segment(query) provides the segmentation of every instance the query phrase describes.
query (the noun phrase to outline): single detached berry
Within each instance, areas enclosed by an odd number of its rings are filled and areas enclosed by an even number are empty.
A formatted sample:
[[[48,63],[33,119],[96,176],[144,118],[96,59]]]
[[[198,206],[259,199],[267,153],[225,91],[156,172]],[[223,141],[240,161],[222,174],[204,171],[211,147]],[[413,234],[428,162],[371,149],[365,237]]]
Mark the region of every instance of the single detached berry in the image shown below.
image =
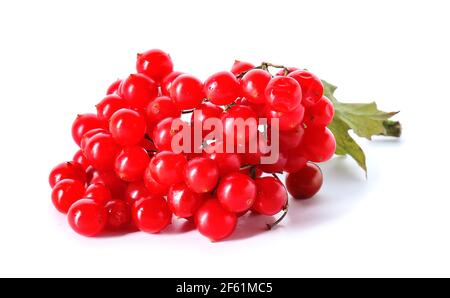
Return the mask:
[[[304,168],[297,172],[288,174],[286,178],[286,185],[287,189],[292,196],[297,199],[307,199],[313,197],[320,189],[322,185],[323,181],[323,176],[321,171],[319,167],[314,163],[308,162]]]
[[[200,233],[212,241],[218,241],[226,238],[232,234],[236,227],[237,221],[237,217],[235,213],[226,210],[219,204],[218,200],[214,198],[206,201],[200,208],[197,212],[195,216],[195,220],[196,226]]]
[[[107,214],[106,210],[104,206],[91,199],[81,199],[72,205],[69,210],[67,215],[68,221],[73,230],[81,235],[90,237],[95,236],[101,233],[104,229],[106,225],[107,221]]]
[[[157,233],[167,227],[171,222],[172,217],[172,213],[169,208],[166,200],[161,197],[151,197],[142,199],[135,203],[132,209],[132,214],[134,222],[138,228],[142,231],[149,233]]]

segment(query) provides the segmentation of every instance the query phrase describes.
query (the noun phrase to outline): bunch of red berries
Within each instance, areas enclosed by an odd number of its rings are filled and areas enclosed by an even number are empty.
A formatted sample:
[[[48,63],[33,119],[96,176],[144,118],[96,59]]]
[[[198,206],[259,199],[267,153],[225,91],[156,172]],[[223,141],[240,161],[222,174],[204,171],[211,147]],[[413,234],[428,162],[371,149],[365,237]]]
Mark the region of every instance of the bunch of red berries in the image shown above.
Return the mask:
[[[237,60],[230,71],[223,71],[212,75],[204,83],[194,76],[175,71],[170,56],[161,50],[150,50],[137,56],[137,73],[115,82],[108,88],[106,97],[96,105],[97,113],[78,115],[72,126],[72,136],[79,148],[72,161],[59,164],[50,172],[49,181],[52,188],[52,201],[57,210],[67,214],[70,226],[77,232],[86,236],[94,236],[106,230],[127,232],[134,228],[151,233],[160,232],[172,222],[173,216],[194,221],[199,232],[215,242],[233,234],[238,218],[249,211],[270,216],[287,211],[288,191],[295,199],[311,198],[322,186],[322,174],[315,162],[327,161],[334,154],[336,145],[334,137],[326,126],[332,121],[334,112],[333,105],[323,94],[323,86],[319,78],[307,71],[264,63],[257,67]],[[238,130],[227,119],[256,120],[266,117],[265,131],[278,130],[278,140],[269,140],[268,143],[279,142],[279,152],[274,163],[262,164],[260,158],[268,154],[258,147],[256,151],[238,151],[210,150],[223,146],[229,134],[237,144],[247,146],[250,139],[261,137],[260,131]],[[201,129],[201,143],[191,142],[191,151],[182,153],[173,151],[173,140],[179,131],[173,124],[183,118],[190,117],[189,125],[192,129],[197,123]],[[222,139],[208,137],[213,130],[202,125],[209,119],[219,119],[223,124]],[[276,175],[287,171],[286,187]],[[268,70],[277,66],[282,70],[274,76]]]

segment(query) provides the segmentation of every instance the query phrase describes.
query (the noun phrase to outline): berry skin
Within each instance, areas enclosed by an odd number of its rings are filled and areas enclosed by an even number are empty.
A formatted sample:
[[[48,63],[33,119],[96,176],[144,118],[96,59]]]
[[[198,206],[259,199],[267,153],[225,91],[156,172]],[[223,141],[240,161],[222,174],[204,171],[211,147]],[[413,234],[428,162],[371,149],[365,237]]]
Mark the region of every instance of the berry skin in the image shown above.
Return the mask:
[[[153,49],[137,55],[136,68],[138,72],[147,76],[151,78],[155,81],[160,81],[167,75],[172,72],[173,68],[173,64],[170,56],[166,53],[158,49]]]
[[[84,184],[79,181],[71,179],[63,179],[57,183],[54,187],[52,191],[51,198],[52,196],[52,201],[57,210],[63,213],[67,213],[71,205],[78,200],[82,198],[85,192]]]
[[[255,183],[257,188],[257,193],[255,202],[252,207],[252,210],[260,214],[271,216],[276,214],[280,212],[286,204],[288,199],[287,191],[282,183],[277,179],[273,177],[264,177],[255,179]]]
[[[279,70],[276,74],[276,76],[285,76],[285,71],[286,70],[283,69]],[[294,67],[288,67],[288,74],[294,71],[298,70],[298,68]]]
[[[52,188],[60,181],[64,179],[70,179],[77,180],[83,183],[87,182],[86,181],[86,173],[82,165],[76,162],[63,162],[54,167],[51,171],[49,175],[49,183]]]
[[[132,146],[137,144],[141,142],[144,137],[146,130],[146,125],[144,117],[137,112],[133,110],[127,109],[120,109],[113,114],[110,119],[109,125],[109,129],[114,140],[119,144],[123,146]]]
[[[117,92],[122,81],[121,79],[118,79],[112,83],[108,88],[106,94],[109,95],[116,93],[117,93]]]
[[[162,196],[166,196],[168,191],[169,186],[157,182],[153,176],[151,167],[149,165],[146,170],[144,174],[144,184],[150,193],[155,195]]]
[[[187,162],[185,156],[181,154],[176,154],[172,152],[168,151],[162,151],[155,155],[150,162],[149,167],[151,172],[151,176],[155,179],[155,181],[166,186],[168,186],[182,182],[184,178],[184,174],[183,170]]]
[[[195,215],[195,220],[196,226],[200,233],[212,241],[219,241],[226,238],[231,235],[234,231],[236,227],[237,223],[237,217],[235,213],[228,211],[222,207],[219,203],[217,199],[209,199],[202,205]]]
[[[172,219],[172,213],[169,208],[166,200],[161,197],[151,197],[142,199],[135,203],[132,209],[132,214],[134,222],[139,230],[149,233],[158,233],[170,224]]]
[[[158,96],[158,88],[156,83],[151,79],[144,75],[140,74],[131,74],[128,78],[123,81],[120,85],[118,95],[124,99],[128,104],[132,108],[137,110],[144,111],[149,103]]]
[[[310,108],[306,110],[305,117],[304,121],[307,126],[326,126],[332,122],[334,115],[334,107],[331,101],[327,97],[323,96],[317,103],[313,104]]]
[[[307,162],[307,159],[302,155],[301,151],[295,148],[287,152],[287,160],[284,169],[285,172],[292,173],[296,172],[304,168]]]
[[[155,126],[161,121],[166,118],[178,118],[181,116],[181,112],[173,102],[170,97],[166,96],[161,96],[152,101],[148,106],[146,111],[147,121],[147,132],[152,133]]]
[[[278,159],[275,163],[271,164],[263,164],[259,165],[259,167],[263,172],[268,173],[279,173],[283,172],[287,162],[287,158],[286,154],[281,151],[280,150]]]
[[[115,94],[110,94],[112,95],[108,95],[101,101],[96,105],[97,115],[98,118],[106,124],[108,124],[108,122],[112,115],[117,111],[123,108],[127,108],[127,102],[124,100],[119,96]]]
[[[97,176],[92,179],[91,184],[99,183],[105,185],[109,190],[111,192],[112,198],[123,198],[127,187],[127,184],[117,176],[115,172],[111,170],[112,171],[110,171],[99,172]]]
[[[221,116],[223,112],[223,109],[219,106],[216,105],[209,102],[204,102],[192,113],[191,118],[191,122],[193,126],[197,127],[197,126],[201,128],[202,130],[202,137],[206,137],[208,133],[212,132],[214,128],[209,129],[205,129],[203,126],[206,119],[215,118],[220,119]]]
[[[221,71],[210,76],[204,83],[204,87],[206,98],[214,104],[219,105],[226,105],[231,103],[235,101],[240,94],[240,86],[238,81],[233,73],[226,71]]]
[[[316,162],[323,162],[328,160],[332,157],[335,152],[336,148],[336,141],[331,131],[326,127],[309,127],[305,130],[305,134],[301,145],[302,147],[302,153],[309,161]]]
[[[203,156],[215,161],[218,168],[220,176],[224,176],[230,173],[239,171],[241,166],[241,161],[238,154],[232,153],[227,153],[223,152],[224,150],[220,153],[214,150],[210,153],[204,152]],[[209,145],[212,147],[217,146],[223,146],[221,142],[217,142],[213,145]]]
[[[307,71],[303,70],[297,70],[292,72],[287,76],[296,80],[300,84],[302,93],[303,103],[305,107],[309,107],[316,103],[320,100],[323,95],[324,89],[323,85],[321,81],[318,77],[311,73]]]
[[[137,181],[141,180],[148,165],[150,161],[150,157],[149,157],[147,152],[144,148],[136,146],[131,147],[127,147],[122,150],[117,157],[115,161],[115,171],[118,177],[123,180],[128,182]]]
[[[244,75],[240,81],[242,93],[243,95],[250,103],[259,104],[265,103],[266,100],[265,95],[265,90],[268,84],[271,79],[271,75],[266,71],[259,69],[251,70]]]
[[[174,102],[180,110],[188,110],[196,108],[201,104],[205,96],[203,89],[203,83],[195,77],[186,74],[182,74],[175,79],[172,83],[170,91],[170,96]]]
[[[304,129],[302,125],[298,125],[298,126],[291,130],[287,131],[280,131],[279,136],[279,144],[280,150],[287,152],[288,151],[297,147],[298,147],[302,140],[304,135]],[[269,130],[269,134],[268,134],[270,137],[270,127]]]
[[[287,112],[292,111],[300,105],[302,101],[302,90],[298,82],[294,79],[290,77],[286,77],[278,76],[279,77],[272,78],[268,84],[265,91],[266,100],[270,107],[274,110],[281,112]]]
[[[170,90],[173,82],[176,78],[184,73],[178,71],[174,71],[169,74],[162,80],[161,87],[161,91],[162,95],[166,96],[170,96]]]
[[[185,168],[185,174],[184,179],[186,184],[190,189],[196,193],[205,193],[209,192],[213,190],[217,184],[219,177],[219,170],[217,164],[211,159],[202,157],[198,157],[193,159],[188,162]]]
[[[100,183],[96,183],[89,185],[86,190],[84,196],[85,198],[89,198],[103,205],[112,199],[112,196],[110,191],[104,184]]]
[[[84,155],[82,151],[83,150],[78,150],[74,155],[72,161],[75,163],[77,163],[82,166],[82,167],[85,171],[90,166],[88,161]]]
[[[257,125],[258,125],[256,113],[248,106],[240,105],[233,105],[229,110],[222,115],[222,122],[223,126],[224,140],[233,136],[235,146],[236,145],[241,144],[248,144],[249,140],[253,139],[257,137]],[[241,119],[250,125],[245,125],[245,129],[239,129],[234,120],[237,119]]]
[[[220,182],[216,194],[219,201],[224,208],[232,212],[242,212],[250,209],[255,201],[256,195],[256,186],[253,180],[249,177],[243,174],[239,173],[233,173],[224,177]]]
[[[81,151],[84,152],[86,151],[86,145],[90,139],[91,138],[97,134],[100,133],[108,133],[105,129],[99,128],[95,128],[97,129],[93,129],[84,134],[81,140],[80,145]]]
[[[120,147],[116,143],[111,135],[107,133],[99,133],[94,136],[90,138],[86,145],[85,150],[85,154],[91,165],[98,170],[102,171],[111,170],[114,168],[114,164],[116,156],[120,151]]]
[[[144,183],[142,182],[144,181],[137,181],[129,183],[128,182],[127,188],[125,192],[125,199],[131,206],[135,202],[148,196],[150,196],[150,191],[146,188]]]
[[[168,150],[166,151],[172,151],[172,138],[181,130],[179,129],[176,130],[172,129],[172,124],[175,119],[173,118],[165,118],[157,124],[153,131],[152,139],[157,149],[160,151]],[[180,120],[179,118],[176,120]]]
[[[70,225],[74,231],[81,235],[89,237],[95,236],[102,232],[106,226],[107,220],[107,213],[105,207],[91,199],[81,199],[72,205],[69,210],[67,218]]]
[[[237,60],[236,59],[231,69],[231,71],[234,75],[238,75],[243,72],[248,71],[256,66],[248,62],[241,61]]]
[[[169,207],[175,216],[182,218],[188,218],[192,217],[202,204],[206,195],[195,193],[186,185],[182,183],[181,184],[173,185],[170,187],[167,198]]]
[[[304,168],[297,172],[288,174],[286,178],[286,186],[288,191],[294,198],[299,199],[307,199],[313,197],[320,189],[323,183],[323,176],[321,171],[319,167],[314,163],[308,162]]]
[[[286,112],[282,112],[274,110],[268,110],[267,114],[267,118],[270,120],[276,118],[278,119],[278,126],[280,131],[288,131],[293,129],[302,123],[303,117],[304,119],[305,108],[300,103],[294,110]],[[269,122],[272,123],[273,121]]]
[[[96,128],[104,128],[104,125],[102,121],[94,114],[81,114],[83,115],[78,115],[74,122],[73,121],[72,130],[72,136],[76,144],[79,145],[84,134],[89,131]]]
[[[106,211],[107,215],[107,220],[106,227],[108,230],[115,231],[122,230],[130,226],[131,220],[131,209],[128,203],[122,200],[110,200],[105,206]]]

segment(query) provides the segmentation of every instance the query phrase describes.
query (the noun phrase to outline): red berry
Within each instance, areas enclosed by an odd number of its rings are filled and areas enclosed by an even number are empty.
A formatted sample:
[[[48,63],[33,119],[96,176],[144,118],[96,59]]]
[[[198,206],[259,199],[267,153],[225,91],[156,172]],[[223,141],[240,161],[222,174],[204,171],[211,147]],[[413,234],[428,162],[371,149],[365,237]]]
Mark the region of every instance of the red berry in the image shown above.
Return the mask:
[[[153,176],[152,171],[152,169],[149,164],[144,174],[144,183],[146,187],[150,193],[156,195],[163,196],[167,195],[169,185],[167,185],[157,182]]]
[[[132,215],[135,223],[138,228],[142,231],[149,233],[158,233],[166,227],[171,223],[172,215],[167,203],[162,197],[151,197],[142,199],[135,203],[132,209]]]
[[[257,193],[255,201],[252,207],[252,210],[258,213],[269,216],[274,215],[280,212],[287,203],[288,197],[286,190],[283,184],[277,179],[273,177],[264,177],[255,179],[255,183],[257,188]]]
[[[85,198],[89,198],[101,204],[104,204],[111,200],[112,198],[111,192],[109,190],[104,184],[100,183],[96,183],[89,185],[85,192],[84,196]]]
[[[80,145],[81,151],[84,152],[86,151],[86,146],[88,142],[90,139],[91,138],[99,133],[108,133],[105,129],[99,128],[95,129],[93,129],[84,134],[81,140]]]
[[[301,145],[303,154],[309,161],[316,162],[323,162],[328,160],[332,157],[335,152],[336,148],[336,141],[331,131],[326,127],[309,127],[305,130],[305,134]]]
[[[243,95],[248,101],[252,103],[259,104],[265,103],[266,99],[265,98],[265,90],[268,84],[271,79],[271,75],[266,71],[259,69],[254,69],[246,73],[242,78],[240,82]]]
[[[162,95],[166,96],[170,96],[170,91],[173,81],[179,76],[183,74],[182,72],[177,71],[173,71],[165,77],[162,81],[161,85],[161,89]]]
[[[116,198],[120,199],[124,197],[125,191],[127,187],[127,184],[122,180],[118,177],[114,171],[107,171],[103,172],[100,172],[91,182],[92,184],[97,183],[103,184],[110,190],[112,197],[112,198]]]
[[[178,118],[181,116],[181,112],[171,99],[170,97],[166,96],[161,96],[152,101],[148,106],[146,111],[147,121],[147,131],[152,134],[153,128],[161,121],[166,118]]]
[[[85,154],[91,165],[98,170],[104,171],[105,170],[110,170],[114,168],[114,162],[117,156],[120,151],[120,148],[114,140],[111,134],[105,133],[99,133],[94,136],[90,138],[86,145],[85,150]]]
[[[313,104],[310,108],[306,110],[305,117],[305,124],[308,126],[326,126],[332,122],[334,115],[334,107],[331,101],[327,97],[323,96],[317,103]]]
[[[285,131],[280,131],[279,136],[279,146],[280,150],[285,151],[285,152],[295,148],[298,147],[302,140],[304,135],[304,129],[302,125],[298,125],[298,126],[291,130]],[[268,131],[269,131],[268,135],[270,138],[270,128],[271,130],[270,126]]]
[[[221,71],[210,76],[204,83],[204,87],[206,98],[214,104],[219,105],[226,105],[231,103],[235,101],[240,94],[240,86],[238,81],[233,73],[226,71]]]
[[[215,152],[212,148],[212,153],[204,153],[204,156],[209,158],[215,162],[219,170],[219,176],[223,176],[230,173],[239,171],[241,166],[241,162],[239,156],[234,153],[225,153],[223,149],[221,153]],[[217,142],[210,146],[212,147],[217,146],[222,146],[223,142]]]
[[[284,169],[285,172],[291,173],[296,172],[304,168],[307,162],[307,159],[302,155],[301,151],[295,148],[287,152],[287,160]]]
[[[73,230],[78,233],[85,236],[91,237],[97,235],[103,231],[107,222],[107,215],[105,207],[91,199],[81,199],[72,205],[68,213],[68,221]]]
[[[237,60],[235,60],[233,65],[231,69],[231,71],[234,75],[238,75],[243,72],[247,71],[255,67],[254,65],[248,62],[241,61]]]
[[[287,158],[286,154],[281,151],[280,150],[278,158],[276,162],[271,164],[262,164],[258,167],[264,172],[269,173],[279,173],[283,172],[287,162]]]
[[[117,93],[117,92],[122,81],[121,79],[118,79],[112,83],[108,88],[106,94],[109,95],[116,93]]]
[[[220,182],[216,194],[219,201],[223,207],[232,212],[242,212],[250,209],[255,201],[256,195],[256,186],[253,180],[249,177],[243,174],[239,173],[233,173],[224,177]]]
[[[97,115],[100,120],[107,124],[112,115],[117,111],[123,108],[127,108],[127,102],[124,100],[119,96],[115,94],[114,94],[106,96],[106,97],[101,101],[96,105]]]
[[[228,111],[223,114],[222,119],[223,127],[224,139],[234,141],[235,146],[240,145],[248,144],[250,140],[254,140],[257,136],[257,127],[258,123],[257,120],[258,118],[256,114],[249,106],[239,105],[233,105]],[[245,129],[239,129],[237,124],[235,120],[244,121],[249,125],[245,125]],[[228,140],[224,143],[227,144]]]
[[[149,157],[147,152],[144,148],[136,146],[131,147],[127,147],[122,150],[117,157],[115,161],[115,171],[118,177],[123,180],[128,182],[137,181],[141,180],[148,165],[150,161],[150,157]]]
[[[104,126],[103,122],[94,114],[81,114],[83,115],[78,115],[74,122],[73,121],[72,130],[72,136],[76,144],[79,145],[84,134],[89,131],[96,128],[103,128]]]
[[[184,179],[189,188],[196,193],[206,193],[212,191],[215,187],[218,181],[219,177],[219,170],[217,164],[213,160],[206,158],[202,157],[198,157],[193,159],[188,162],[185,168],[185,174]]]
[[[191,122],[194,127],[198,127],[202,129],[202,137],[206,137],[208,133],[212,132],[214,128],[208,129],[204,128],[204,124],[205,120],[213,118],[221,119],[220,118],[223,112],[223,109],[219,106],[216,105],[209,102],[204,102],[206,103],[203,103],[192,113],[191,118]]]
[[[276,76],[285,76],[285,71],[286,70],[283,69],[279,70],[276,74]],[[288,67],[288,74],[294,71],[298,70],[298,68],[294,67]]]
[[[137,55],[136,68],[138,72],[143,74],[151,78],[156,81],[160,81],[167,75],[172,72],[173,68],[173,64],[170,56],[166,53],[158,49],[153,49]]]
[[[128,203],[122,200],[110,200],[105,206],[106,211],[107,215],[107,221],[106,228],[113,231],[122,230],[126,228],[130,225],[131,221],[131,209]]]
[[[278,126],[280,131],[288,131],[293,129],[302,123],[304,117],[305,109],[300,103],[294,110],[286,112],[282,112],[274,110],[268,110],[267,114],[267,118],[269,119],[272,126],[274,125],[274,121],[271,119],[278,119]]]
[[[55,184],[64,179],[72,179],[77,180],[83,183],[87,182],[86,181],[86,173],[82,165],[76,162],[63,162],[54,167],[51,171],[49,175],[49,183],[52,188],[56,185]]]
[[[320,189],[322,185],[323,181],[323,176],[321,171],[319,167],[313,163],[308,162],[304,168],[297,172],[288,174],[286,178],[286,185],[287,189],[292,196],[297,199],[306,199],[310,198],[316,194]]]
[[[286,77],[278,76],[279,77],[272,78],[266,88],[265,93],[266,99],[271,109],[282,112],[287,112],[292,111],[299,106],[302,100],[302,90],[300,86],[297,81],[290,77]]]
[[[119,144],[123,146],[132,146],[137,144],[143,140],[146,130],[146,126],[144,117],[137,112],[129,109],[120,109],[114,113],[111,117],[109,124],[109,129],[115,141]]]
[[[159,183],[168,186],[182,182],[184,178],[184,174],[183,170],[187,162],[185,156],[181,154],[176,154],[172,152],[168,151],[162,151],[155,155],[150,162],[149,166],[152,176]]]
[[[180,110],[188,110],[196,108],[201,104],[205,96],[203,89],[203,83],[195,77],[186,74],[182,74],[175,79],[172,83],[170,91],[170,96],[174,102]]]
[[[128,184],[125,193],[125,200],[131,205],[135,202],[148,196],[151,194],[144,184],[143,181],[136,181]]]
[[[54,187],[52,191],[52,201],[57,210],[63,213],[67,213],[67,212],[72,204],[83,197],[85,191],[85,187],[83,183],[77,180],[69,179],[63,179],[57,183]]]
[[[305,70],[297,70],[291,73],[287,76],[296,80],[300,84],[302,93],[303,103],[306,108],[316,103],[320,100],[323,95],[324,90],[323,85],[321,81],[318,77],[311,73]]]
[[[182,184],[172,185],[170,188],[167,196],[169,207],[175,215],[181,218],[187,218],[192,217],[202,204],[205,198],[205,194],[200,194],[193,192],[186,184],[180,183]]]
[[[128,78],[123,81],[122,82],[119,88],[119,94],[117,94],[127,101],[128,105],[134,109],[141,110],[145,110],[148,104],[154,99],[158,96],[158,88],[156,83],[151,79],[144,75],[140,74],[131,74]]]
[[[180,121],[180,119],[169,118],[165,118],[156,125],[153,131],[152,138],[155,145],[158,150],[161,151],[167,150],[168,151],[172,151],[172,138],[180,131],[181,127],[178,129],[172,129],[172,125],[174,121]]]
[[[82,167],[85,171],[90,166],[88,161],[81,150],[78,150],[74,155],[72,161],[75,163],[77,163],[82,166]]]
[[[236,227],[237,221],[237,217],[235,213],[225,210],[219,203],[217,199],[209,199],[203,204],[197,212],[195,216],[195,220],[196,226],[200,233],[208,238],[212,241],[218,241],[228,237],[232,234]]]

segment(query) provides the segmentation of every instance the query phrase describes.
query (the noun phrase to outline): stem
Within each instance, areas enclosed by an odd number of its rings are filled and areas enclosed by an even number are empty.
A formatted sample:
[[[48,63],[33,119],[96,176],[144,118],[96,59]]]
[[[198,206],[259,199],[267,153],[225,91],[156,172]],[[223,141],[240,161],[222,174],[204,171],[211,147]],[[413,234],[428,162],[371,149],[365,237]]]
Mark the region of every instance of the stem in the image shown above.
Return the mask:
[[[381,135],[388,136],[396,137],[400,137],[402,132],[402,127],[400,123],[401,122],[390,120],[387,120],[383,121],[383,126],[385,127],[386,131],[386,133],[382,133]]]
[[[235,77],[238,79],[242,78],[246,73],[254,69],[261,69],[266,71],[270,73],[269,69],[270,67],[274,68],[283,69],[285,75],[289,74],[289,70],[287,66],[275,64],[268,62],[262,62],[260,66],[257,66],[249,70],[240,73]]]
[[[192,110],[184,110],[183,109],[182,114],[189,114],[193,112],[194,112],[195,109],[190,109]]]
[[[289,206],[287,202],[286,204],[283,208],[283,213],[279,219],[278,219],[274,222],[270,224],[266,224],[267,229],[270,230],[272,229],[282,221],[286,216],[287,215]]]

